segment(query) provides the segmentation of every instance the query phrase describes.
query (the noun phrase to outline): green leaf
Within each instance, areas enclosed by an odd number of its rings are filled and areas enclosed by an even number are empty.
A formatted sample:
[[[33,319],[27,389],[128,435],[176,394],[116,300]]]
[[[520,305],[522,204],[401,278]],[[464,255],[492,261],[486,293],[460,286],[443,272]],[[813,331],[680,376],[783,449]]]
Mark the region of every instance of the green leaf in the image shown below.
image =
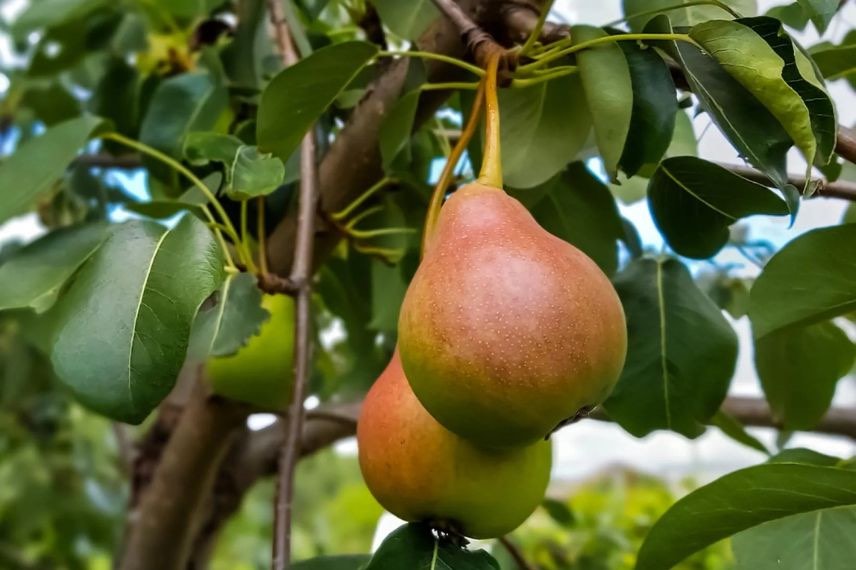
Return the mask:
[[[715,58],[724,69],[760,101],[779,121],[810,164],[814,162],[817,151],[817,145],[812,128],[811,116],[804,100],[784,79],[783,74],[786,62],[751,28],[744,24],[732,21],[719,20],[702,23],[692,28],[689,35]]]
[[[263,323],[270,317],[270,313],[262,307],[262,294],[257,285],[255,277],[247,273],[241,273],[228,276],[219,290],[200,308],[193,325],[188,352],[190,357],[198,361],[204,361],[210,356],[228,356],[235,353],[246,344],[248,339],[259,332]]]
[[[500,95],[502,164],[505,183],[512,188],[531,188],[547,181],[578,156],[585,144],[591,129],[591,119],[586,111],[585,97],[580,80],[575,76],[567,76],[525,88],[501,90]]]
[[[807,26],[809,19],[807,15],[800,5],[796,2],[781,6],[775,6],[769,9],[765,15],[779,20],[788,27],[803,31]]]
[[[433,534],[429,526],[418,523],[410,523],[399,528],[386,538],[364,570],[418,569],[433,570],[499,570],[499,564],[484,549],[472,552],[444,540],[439,541]]]
[[[421,91],[415,90],[404,95],[396,101],[381,124],[379,134],[379,142],[384,170],[388,171],[396,158],[406,147],[411,137],[417,108]]]
[[[768,176],[780,188],[787,185],[786,154],[793,142],[779,121],[744,87],[725,70],[717,61],[694,46],[684,42],[654,42],[680,64],[688,81],[700,104],[731,143],[745,159]],[[668,33],[673,31],[667,17],[661,16],[654,19],[646,28],[646,32]]]
[[[107,0],[42,0],[37,2],[31,2],[12,24],[11,31],[15,36],[22,37],[28,33],[38,29],[54,27],[85,16],[100,7],[108,4]]]
[[[730,18],[731,14],[719,7],[711,5],[702,5],[682,6],[686,4],[690,4],[691,0],[622,0],[623,10],[631,30],[636,31],[642,30],[653,15],[634,17],[632,15],[651,12],[655,10],[660,10],[671,19],[675,26],[690,27],[709,20],[716,19]],[[743,16],[750,16],[757,13],[757,0],[725,0],[723,3],[731,7]]]
[[[856,310],[856,251],[852,246],[856,241],[856,224],[845,225],[818,229],[806,233],[791,241],[771,258],[751,289],[749,313],[756,339],[782,328],[820,322]]]
[[[402,274],[402,270],[399,265],[391,266],[377,259],[372,259],[371,264],[372,292],[372,319],[368,325],[370,329],[393,333],[397,331],[399,311],[407,288],[407,283]]]
[[[839,9],[844,4],[839,0],[797,0],[797,1],[818,31],[819,35],[823,35]]]
[[[257,121],[257,142],[262,152],[271,152],[283,160],[287,160],[310,127],[333,102],[350,82],[377,53],[377,47],[366,42],[349,41],[320,49],[298,63],[280,72],[268,85],[262,94]]]
[[[187,134],[184,140],[182,154],[192,165],[203,166],[212,161],[216,161],[227,165],[232,165],[239,150],[244,144],[239,138],[233,135],[229,135],[207,131],[195,131]]]
[[[712,257],[729,241],[729,226],[741,218],[759,214],[786,215],[790,212],[786,203],[768,188],[743,178],[716,164],[694,157],[673,157],[663,161],[650,180],[648,191],[649,206],[656,225],[673,249],[681,255],[699,259]]]
[[[553,520],[561,526],[569,529],[573,527],[575,520],[574,514],[573,513],[566,503],[549,498],[545,498],[542,502],[542,506]]]
[[[817,466],[836,467],[843,461],[840,458],[823,454],[806,448],[792,448],[783,450],[768,460],[768,463],[803,463]]]
[[[655,50],[642,48],[637,42],[618,42],[628,61],[633,90],[633,106],[629,131],[619,164],[628,177],[635,175],[645,164],[655,164],[662,158],[673,139],[676,114],[679,110],[675,86],[667,66]]]
[[[851,370],[856,356],[856,348],[845,332],[829,321],[801,327],[792,327],[778,330],[755,340],[755,364],[765,394],[775,418],[787,430],[810,430],[815,427],[831,405],[837,382]]]
[[[89,138],[102,127],[103,121],[99,118],[87,115],[66,121],[50,128],[41,136],[22,145],[9,157],[0,164],[0,186],[3,190],[0,196],[0,222],[22,213],[40,196],[50,190]]]
[[[766,42],[785,63],[781,76],[787,83],[803,100],[809,112],[812,130],[817,143],[817,155],[814,163],[827,164],[833,156],[837,138],[838,124],[834,105],[810,61],[793,41],[777,20],[767,17],[741,18],[740,23],[751,28]]]
[[[848,568],[856,557],[856,543],[853,539],[853,530],[856,526],[856,507],[822,510],[793,516],[763,524],[735,535],[732,540],[732,548],[736,561],[735,570],[834,570]]]
[[[285,166],[280,159],[268,153],[261,153],[256,146],[244,146],[240,147],[232,163],[227,168],[227,185],[226,194],[232,199],[241,201],[270,194],[282,185],[285,175]]]
[[[787,463],[771,463],[743,469],[725,476],[691,493],[676,503],[653,526],[641,548],[637,559],[636,570],[666,570],[693,553],[728,536],[755,526],[792,515],[839,507],[856,505],[856,472],[843,469]]]
[[[385,25],[395,34],[403,39],[416,40],[422,34],[431,22],[441,15],[434,5],[432,0],[411,0],[405,3],[398,0],[373,0],[373,4]]]
[[[748,447],[769,455],[769,451],[763,443],[749,433],[741,423],[737,419],[723,411],[719,410],[712,418],[711,425],[715,426],[731,439]]]
[[[141,84],[140,75],[136,68],[124,60],[118,57],[112,57],[107,64],[104,74],[91,98],[88,103],[88,108],[95,114],[113,122],[117,131],[131,137],[136,138],[140,120],[140,98]]]
[[[105,238],[106,228],[104,224],[98,223],[55,231],[21,249],[0,267],[0,310],[19,308],[32,308],[41,313],[53,305],[61,288],[74,273],[98,248]]]
[[[549,232],[579,248],[596,262],[607,275],[612,275],[618,267],[618,242],[625,234],[615,201],[606,186],[602,183],[580,162],[575,162],[565,171],[541,186],[530,190],[512,193],[517,198],[524,202],[542,226]]]
[[[222,252],[205,223],[187,215],[172,231],[152,222],[130,222],[116,227],[101,247],[83,267],[72,285],[56,306],[57,332],[52,354],[53,367],[61,381],[70,388],[80,402],[103,415],[130,423],[139,423],[156,407],[172,388],[185,357],[192,323],[200,305],[219,285],[224,277]]]
[[[21,106],[29,108],[47,126],[52,126],[63,121],[71,119],[80,115],[81,109],[80,101],[59,83],[54,82],[44,87],[28,87],[20,101]]]
[[[856,52],[856,30],[848,33],[839,45],[824,43],[811,47],[810,54],[823,76],[828,80],[834,80],[842,78],[849,78],[852,85],[856,85]]]
[[[149,3],[157,7],[158,10],[164,11],[178,18],[190,19],[208,14],[213,7],[220,3],[219,0],[150,0]]]
[[[360,554],[355,555],[323,556],[297,562],[291,566],[291,570],[361,570],[370,559],[371,555]]]
[[[192,131],[206,131],[212,128],[229,103],[226,90],[211,73],[186,73],[165,80],[157,88],[148,107],[140,129],[140,141],[173,156],[180,157],[185,136]]]
[[[644,258],[633,262],[615,278],[614,283],[625,310],[629,332],[627,360],[618,384],[604,406],[609,416],[634,435],[643,436],[657,429],[670,429],[691,438],[700,435],[722,404],[736,366],[737,336],[717,307],[698,289],[685,266],[675,259],[656,259]]]
[[[628,62],[619,46],[612,43],[581,51],[576,55],[579,73],[586,96],[587,105],[591,114],[596,142],[607,172],[611,178],[615,177],[629,131],[633,109],[633,87]],[[596,27],[580,25],[571,28],[571,34],[576,44],[606,36],[606,32]]]

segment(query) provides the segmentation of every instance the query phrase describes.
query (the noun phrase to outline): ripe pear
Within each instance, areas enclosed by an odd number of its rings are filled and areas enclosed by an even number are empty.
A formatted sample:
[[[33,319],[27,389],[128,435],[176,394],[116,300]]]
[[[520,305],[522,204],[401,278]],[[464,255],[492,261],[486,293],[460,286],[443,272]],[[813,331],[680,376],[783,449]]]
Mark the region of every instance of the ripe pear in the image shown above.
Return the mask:
[[[214,393],[236,400],[248,403],[260,408],[275,410],[284,410],[290,403],[293,381],[293,346],[294,303],[291,297],[284,295],[263,295],[262,306],[270,313],[270,317],[261,326],[258,334],[254,336],[234,355],[211,358],[207,364],[207,374]]]
[[[521,203],[500,189],[474,182],[455,192],[441,209],[435,232],[405,296],[399,319],[399,346],[404,372],[421,403],[446,428],[481,445],[501,447],[526,444],[545,438],[562,423],[605,400],[616,382],[624,364],[627,344],[625,316],[619,299],[607,276],[581,251],[542,229]]]
[[[474,538],[494,538],[510,532],[526,520],[542,500],[548,483],[551,465],[551,442],[543,441],[527,446],[503,450],[479,447],[444,428],[421,405],[409,386],[396,353],[365,398],[357,430],[360,467],[367,486],[381,505],[398,517],[411,522],[422,521]]]

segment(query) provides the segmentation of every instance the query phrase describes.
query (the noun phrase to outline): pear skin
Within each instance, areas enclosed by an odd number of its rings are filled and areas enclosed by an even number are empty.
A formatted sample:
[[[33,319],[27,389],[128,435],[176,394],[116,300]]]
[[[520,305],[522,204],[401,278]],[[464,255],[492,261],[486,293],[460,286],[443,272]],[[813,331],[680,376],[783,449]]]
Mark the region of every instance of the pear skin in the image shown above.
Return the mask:
[[[293,384],[293,346],[294,302],[291,297],[284,295],[263,295],[262,306],[270,313],[270,317],[261,326],[258,334],[250,338],[245,345],[234,355],[208,359],[206,372],[214,394],[250,404],[262,409],[285,410],[290,403]]]
[[[453,194],[440,211],[437,227],[403,301],[399,323],[399,345],[404,372],[421,403],[446,428],[481,445],[500,447],[529,444],[549,435],[559,424],[602,402],[609,395],[623,368],[627,344],[626,322],[620,300],[606,275],[583,252],[542,229],[521,203],[499,189],[473,182]]]
[[[490,538],[502,536],[522,524],[542,501],[549,479],[551,464],[551,442],[543,441],[527,446],[503,450],[479,447],[445,429],[421,405],[410,388],[396,353],[388,366],[372,387],[364,402],[357,430],[360,467],[368,487],[379,503],[396,516],[408,521],[426,521],[439,528],[445,528],[473,538]]]

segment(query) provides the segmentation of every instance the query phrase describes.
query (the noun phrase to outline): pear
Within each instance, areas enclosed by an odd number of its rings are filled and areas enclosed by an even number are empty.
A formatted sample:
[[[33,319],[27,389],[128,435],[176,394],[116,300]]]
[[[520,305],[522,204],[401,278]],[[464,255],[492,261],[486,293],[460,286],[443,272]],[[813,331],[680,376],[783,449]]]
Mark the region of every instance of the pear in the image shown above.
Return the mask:
[[[625,318],[619,298],[606,275],[584,253],[541,228],[523,205],[500,189],[474,182],[455,192],[440,210],[436,230],[429,242],[425,255],[406,293],[399,319],[399,346],[404,372],[421,404],[446,428],[481,445],[498,447],[528,444],[546,437],[559,426],[605,400],[616,382],[624,364],[627,343]]]
[[[270,313],[270,317],[263,323],[258,332],[234,355],[210,358],[207,364],[207,374],[213,393],[250,404],[263,409],[284,410],[290,403],[293,381],[293,350],[294,302],[291,297],[284,295],[266,295],[262,299],[262,306]]]
[[[357,430],[360,467],[367,486],[381,505],[398,517],[411,522],[421,521],[474,538],[491,538],[504,535],[523,523],[542,500],[548,483],[551,465],[551,442],[543,441],[527,446],[503,450],[479,447],[444,428],[422,407],[410,388],[396,353],[365,398]]]

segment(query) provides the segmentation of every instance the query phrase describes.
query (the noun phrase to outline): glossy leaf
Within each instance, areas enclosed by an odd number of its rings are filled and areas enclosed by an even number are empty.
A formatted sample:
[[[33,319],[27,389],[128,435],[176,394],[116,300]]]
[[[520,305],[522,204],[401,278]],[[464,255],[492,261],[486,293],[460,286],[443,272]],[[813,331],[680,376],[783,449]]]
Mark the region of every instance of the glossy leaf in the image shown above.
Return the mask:
[[[635,31],[643,29],[645,25],[653,16],[647,16],[631,17],[635,14],[647,13],[656,10],[663,10],[663,14],[669,17],[675,26],[690,27],[709,20],[730,18],[731,14],[719,7],[711,5],[699,5],[683,6],[692,0],[622,0],[623,10],[630,28]],[[757,11],[757,0],[725,0],[723,3],[731,7],[743,16],[753,16]]]
[[[629,131],[633,109],[633,87],[628,63],[621,48],[613,43],[581,51],[576,55],[579,74],[585,94],[595,134],[595,139],[607,173],[611,178],[615,177]],[[571,34],[577,44],[608,35],[602,29],[591,26],[581,25],[572,27]]]
[[[192,164],[201,166],[213,161],[221,162],[226,165],[232,164],[239,150],[243,146],[243,142],[236,136],[206,131],[196,131],[186,134],[183,145],[183,156]]]
[[[291,570],[362,570],[371,557],[370,555],[360,554],[355,555],[323,556],[310,559],[298,561],[291,565]]]
[[[828,320],[807,326],[781,329],[755,340],[755,364],[764,391],[774,416],[785,430],[809,430],[815,427],[826,412],[832,402],[837,382],[851,370],[856,356],[856,348],[845,332]]]
[[[793,141],[774,115],[714,59],[697,48],[685,42],[654,42],[657,46],[663,48],[680,64],[691,87],[702,107],[742,156],[754,166],[765,173],[779,188],[787,185],[786,154]],[[672,28],[667,18],[661,16],[653,20],[645,30],[649,32],[671,32]]]
[[[825,43],[820,44],[811,48],[810,54],[823,76],[828,80],[834,80],[842,78],[849,78],[851,85],[856,85],[856,31],[850,31],[840,44],[836,45]]]
[[[187,73],[170,78],[162,82],[154,93],[150,102],[141,126],[140,141],[173,156],[180,157],[183,143],[187,134],[193,131],[204,131],[212,128],[227,105],[227,93],[225,89],[211,73]]]
[[[789,213],[787,204],[768,188],[743,178],[716,164],[694,157],[674,157],[663,161],[653,175],[648,186],[649,206],[656,225],[673,249],[679,254],[694,258],[705,258],[713,256],[728,242],[730,225],[742,218],[758,214],[785,215]]]
[[[779,251],[767,264],[750,291],[750,314],[756,339],[782,328],[817,323],[856,310],[856,258],[852,244],[856,243],[856,223],[817,229],[796,238]]]
[[[633,91],[633,104],[630,127],[620,161],[620,166],[628,176],[634,176],[646,163],[655,164],[661,159],[672,141],[678,107],[675,86],[668,68],[656,50],[643,48],[635,42],[624,41],[619,43],[628,61]]]
[[[227,356],[235,353],[246,343],[249,338],[258,333],[263,323],[270,317],[270,313],[261,306],[262,294],[256,283],[255,277],[247,273],[239,273],[228,276],[219,290],[210,297],[200,309],[193,324],[188,353],[193,359],[202,361],[211,356]]]
[[[785,61],[751,28],[739,22],[719,20],[699,24],[690,31],[690,36],[715,58],[722,67],[755,97],[777,118],[809,163],[813,163],[817,152],[817,145],[812,128],[811,117],[805,101],[785,80],[783,76]]]
[[[657,429],[670,429],[691,438],[700,435],[722,404],[736,365],[737,349],[736,334],[714,303],[698,289],[685,266],[675,259],[656,259],[644,258],[633,262],[613,280],[623,304],[628,324],[628,353],[624,369],[616,387],[604,406],[609,416],[634,435],[643,436]]]
[[[98,248],[106,236],[106,226],[101,223],[54,231],[18,251],[13,257],[0,266],[0,310],[19,308],[32,308],[40,313],[53,305],[61,288],[74,273]]]
[[[733,440],[755,450],[768,455],[769,451],[763,443],[755,437],[750,434],[746,429],[737,419],[721,410],[712,417],[711,424],[717,427],[727,436]]]
[[[402,38],[416,40],[425,30],[431,22],[441,16],[432,0],[411,0],[405,3],[398,0],[374,0],[374,4],[383,22],[393,33]]]
[[[499,564],[484,549],[472,552],[446,541],[439,541],[426,524],[411,523],[401,527],[388,536],[375,553],[365,570],[389,570],[395,568],[442,570],[499,570]]]
[[[694,552],[738,532],[791,515],[856,505],[856,472],[844,469],[789,463],[770,463],[736,471],[698,489],[677,502],[653,526],[641,548],[637,559],[636,570],[666,570]]]
[[[80,271],[72,286],[56,306],[57,332],[51,360],[57,375],[72,391],[81,403],[106,416],[130,423],[140,423],[172,388],[185,357],[192,323],[200,305],[219,285],[224,276],[222,252],[205,224],[191,216],[185,216],[175,229],[168,231],[153,222],[130,222],[115,228],[110,236]]]
[[[282,71],[272,79],[262,94],[257,119],[257,142],[262,152],[271,152],[282,160],[287,160],[310,127],[333,102],[350,82],[377,53],[377,47],[369,43],[352,41],[332,45],[315,52],[298,63]]]
[[[797,0],[798,3],[812,22],[820,35],[823,35],[837,12],[843,4],[838,0]]]
[[[239,148],[232,163],[227,166],[227,182],[226,195],[235,200],[248,200],[255,197],[268,195],[277,189],[283,182],[285,175],[285,166],[280,159],[268,153],[260,153],[257,147],[244,145]]]
[[[25,211],[38,197],[49,191],[90,137],[102,128],[103,120],[92,116],[82,116],[59,124],[50,128],[42,135],[23,144],[10,156],[0,164],[0,223]]]
[[[405,149],[412,134],[415,116],[421,92],[417,89],[404,95],[397,100],[381,124],[379,135],[379,142],[384,169],[388,170],[398,155]]]

